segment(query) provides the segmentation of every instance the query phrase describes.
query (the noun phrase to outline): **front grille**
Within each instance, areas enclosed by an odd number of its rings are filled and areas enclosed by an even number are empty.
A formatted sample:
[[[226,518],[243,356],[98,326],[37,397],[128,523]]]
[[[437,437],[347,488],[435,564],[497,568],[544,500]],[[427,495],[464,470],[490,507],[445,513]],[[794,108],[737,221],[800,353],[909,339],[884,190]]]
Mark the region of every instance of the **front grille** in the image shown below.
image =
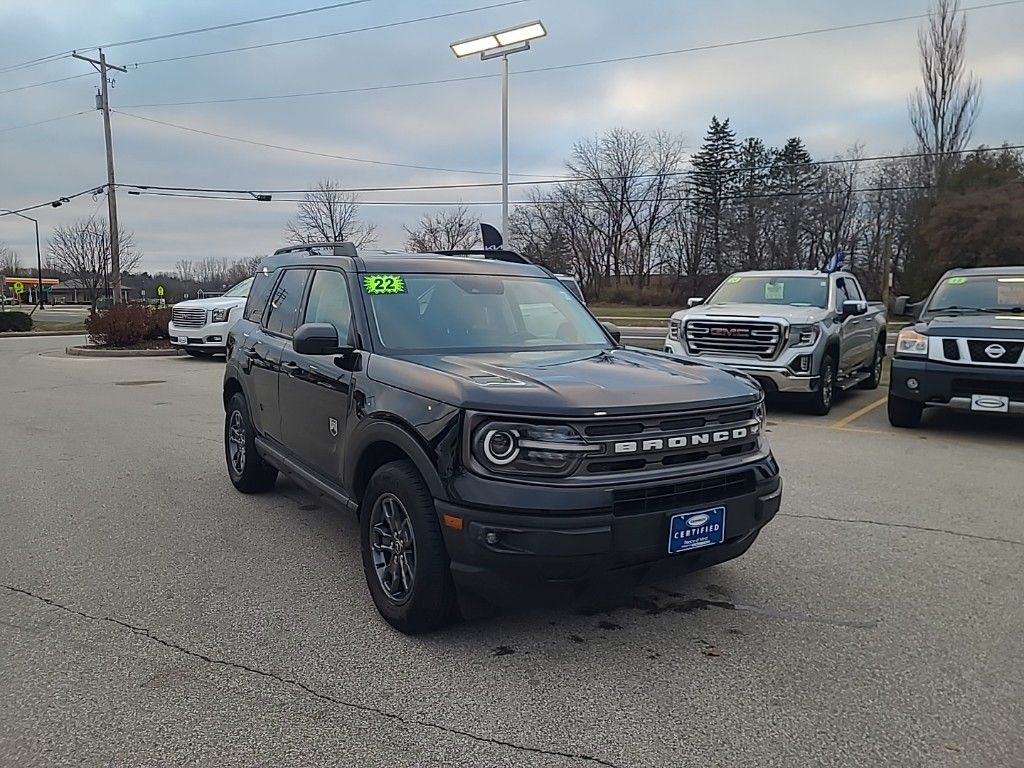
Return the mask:
[[[783,340],[782,326],[774,322],[729,320],[691,320],[685,324],[685,338],[690,354],[717,354],[747,356],[763,359],[772,359],[779,353]]]
[[[583,459],[578,474],[593,476],[661,469],[692,464],[723,457],[751,454],[757,451],[761,422],[756,406],[746,405],[714,409],[691,414],[686,413],[615,419],[588,420],[576,426],[590,444],[602,446],[602,450]],[[720,442],[692,438],[728,432],[728,439]],[[627,445],[630,450],[617,450]]]
[[[972,362],[1011,365],[1021,362],[1021,356],[1024,351],[1024,342],[977,340],[972,339],[967,342]],[[994,357],[987,352],[990,350],[998,353],[1000,347],[1004,352]]]
[[[751,470],[680,483],[637,489],[616,490],[613,495],[613,514],[617,516],[641,515],[646,513],[663,512],[722,501],[731,498],[753,492],[756,486],[755,473]]]
[[[176,326],[186,328],[196,328],[203,327],[206,323],[206,310],[201,308],[184,308],[174,307],[172,310],[172,321]]]
[[[1024,380],[1015,382],[993,380],[977,378],[954,378],[952,382],[951,395],[955,397],[969,397],[973,395],[984,395],[1007,396],[1014,400],[1024,400]]]

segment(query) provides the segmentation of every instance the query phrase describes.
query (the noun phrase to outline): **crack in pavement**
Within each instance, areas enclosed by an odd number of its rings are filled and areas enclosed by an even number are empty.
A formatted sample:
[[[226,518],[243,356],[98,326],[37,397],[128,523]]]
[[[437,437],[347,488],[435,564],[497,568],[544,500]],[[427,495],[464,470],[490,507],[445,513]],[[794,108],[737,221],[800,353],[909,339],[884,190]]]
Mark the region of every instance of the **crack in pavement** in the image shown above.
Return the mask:
[[[1019,546],[1024,546],[1024,541],[966,533],[940,528],[901,523],[860,519],[850,519],[825,516],[788,513],[778,512],[777,516],[794,518],[811,519],[834,522],[873,525],[884,527],[900,528],[925,532],[940,533],[960,537]]]
[[[411,718],[372,706],[343,700],[317,690],[302,682],[242,663],[209,656],[164,639],[145,628],[136,626],[112,617],[91,615],[85,612],[62,604],[52,599],[13,585],[0,583],[0,587],[12,593],[20,594],[69,614],[92,621],[112,623],[178,653],[212,664],[231,668],[272,679],[283,685],[298,689],[320,700],[407,725],[419,726],[466,738],[478,742],[541,755],[586,761],[611,768],[622,768],[617,764],[595,756],[530,746],[477,734],[464,730],[416,718]]]

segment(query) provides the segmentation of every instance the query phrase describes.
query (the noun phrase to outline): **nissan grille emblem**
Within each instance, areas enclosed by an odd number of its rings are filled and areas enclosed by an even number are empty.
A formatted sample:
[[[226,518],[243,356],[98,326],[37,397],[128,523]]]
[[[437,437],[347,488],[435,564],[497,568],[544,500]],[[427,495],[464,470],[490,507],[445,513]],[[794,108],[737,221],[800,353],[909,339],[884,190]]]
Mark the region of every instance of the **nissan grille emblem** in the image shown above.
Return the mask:
[[[1004,356],[1007,350],[1000,344],[991,344],[984,349],[985,353],[992,359],[998,359]]]

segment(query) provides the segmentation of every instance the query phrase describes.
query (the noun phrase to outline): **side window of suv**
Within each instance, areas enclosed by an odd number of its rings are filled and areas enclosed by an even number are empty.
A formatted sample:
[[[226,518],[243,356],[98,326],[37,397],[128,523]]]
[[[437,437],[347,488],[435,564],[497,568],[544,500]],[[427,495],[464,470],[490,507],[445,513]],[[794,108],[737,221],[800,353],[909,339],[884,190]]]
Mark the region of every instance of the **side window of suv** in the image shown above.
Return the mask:
[[[254,275],[254,279],[244,310],[244,319],[257,323],[261,323],[270,293],[277,277],[275,273],[261,269]]]
[[[352,310],[346,277],[343,273],[333,270],[318,270],[314,273],[303,323],[325,323],[335,326],[340,343],[344,344],[349,337],[352,319]]]
[[[296,328],[304,290],[309,273],[308,269],[290,269],[285,271],[274,290],[271,297],[268,317],[265,322],[265,328],[269,332],[285,336],[290,336]]]

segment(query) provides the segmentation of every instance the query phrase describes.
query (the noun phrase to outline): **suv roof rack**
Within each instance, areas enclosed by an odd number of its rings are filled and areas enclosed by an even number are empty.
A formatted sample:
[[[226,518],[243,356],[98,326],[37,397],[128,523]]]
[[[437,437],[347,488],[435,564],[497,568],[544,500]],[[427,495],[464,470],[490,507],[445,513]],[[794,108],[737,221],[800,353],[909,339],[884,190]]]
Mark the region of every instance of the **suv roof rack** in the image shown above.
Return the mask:
[[[508,263],[529,264],[534,263],[527,258],[516,252],[504,249],[459,249],[455,250],[442,250],[432,251],[432,253],[448,256],[481,256],[487,259],[503,261]]]
[[[330,242],[326,241],[324,242],[317,242],[305,243],[281,248],[275,251],[273,255],[278,255],[303,251],[309,251],[312,255],[313,249],[331,249],[333,256],[343,256],[353,258],[357,258],[358,254],[354,243],[345,241],[338,241]]]

